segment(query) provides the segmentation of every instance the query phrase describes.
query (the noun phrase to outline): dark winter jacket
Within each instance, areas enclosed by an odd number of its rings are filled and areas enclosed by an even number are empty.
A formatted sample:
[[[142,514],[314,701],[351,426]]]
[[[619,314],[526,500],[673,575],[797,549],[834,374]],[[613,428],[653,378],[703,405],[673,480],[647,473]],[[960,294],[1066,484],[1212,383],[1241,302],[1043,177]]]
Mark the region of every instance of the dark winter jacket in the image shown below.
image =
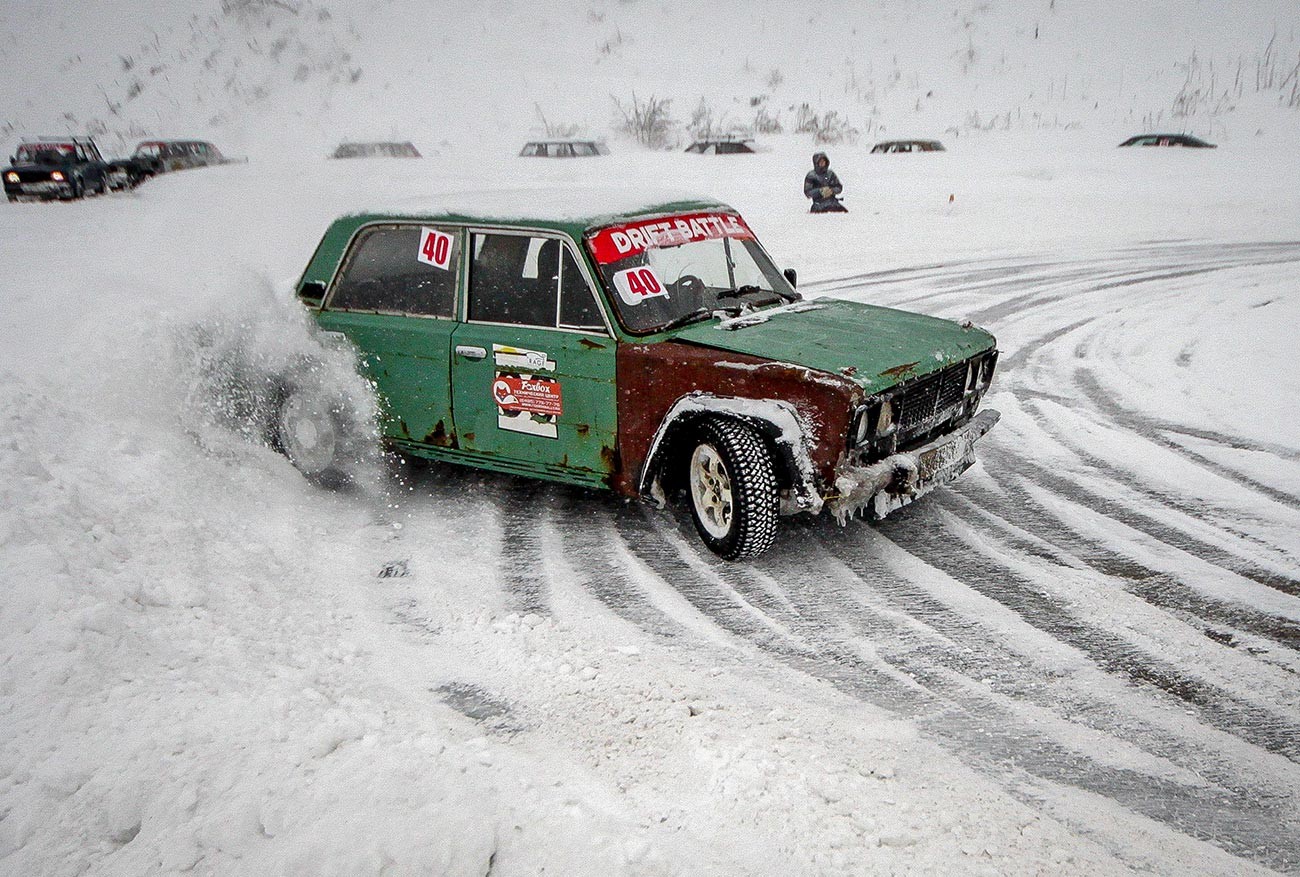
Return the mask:
[[[842,185],[834,171],[829,168],[829,163],[824,171],[818,169],[818,162],[826,157],[825,153],[818,152],[813,157],[813,169],[809,171],[805,178],[804,185],[804,195],[812,199],[812,212],[822,212],[843,209],[837,197],[842,191]],[[828,187],[832,193],[829,197],[824,196],[821,191]]]

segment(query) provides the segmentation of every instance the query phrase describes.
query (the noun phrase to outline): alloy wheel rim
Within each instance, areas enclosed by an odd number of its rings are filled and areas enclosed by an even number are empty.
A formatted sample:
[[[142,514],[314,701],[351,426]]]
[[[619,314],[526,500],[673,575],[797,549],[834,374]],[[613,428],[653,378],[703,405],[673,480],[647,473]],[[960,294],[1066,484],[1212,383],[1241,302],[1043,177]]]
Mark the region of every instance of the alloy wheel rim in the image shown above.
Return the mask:
[[[700,444],[693,452],[690,465],[690,489],[698,520],[707,533],[715,539],[725,538],[731,530],[734,513],[734,501],[730,475],[721,456],[711,444]]]

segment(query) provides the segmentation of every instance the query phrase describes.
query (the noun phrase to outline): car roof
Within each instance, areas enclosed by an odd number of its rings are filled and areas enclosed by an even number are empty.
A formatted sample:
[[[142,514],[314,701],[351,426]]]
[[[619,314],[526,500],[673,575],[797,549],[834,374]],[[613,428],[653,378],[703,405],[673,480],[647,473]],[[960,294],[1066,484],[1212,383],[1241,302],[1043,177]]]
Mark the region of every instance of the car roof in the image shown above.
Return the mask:
[[[633,219],[689,212],[735,212],[732,207],[712,199],[678,191],[607,187],[541,187],[533,188],[447,193],[372,205],[336,218],[325,234],[312,261],[313,270],[302,279],[328,281],[354,234],[366,225],[388,221],[403,221],[516,226],[562,232],[578,240],[589,230]]]
[[[431,221],[516,225],[562,230],[578,236],[585,230],[633,218],[680,212],[716,210],[733,211],[729,206],[712,199],[678,191],[611,187],[538,187],[438,194],[432,197],[405,199],[367,207],[339,218],[343,220],[371,222],[387,218],[416,219]]]

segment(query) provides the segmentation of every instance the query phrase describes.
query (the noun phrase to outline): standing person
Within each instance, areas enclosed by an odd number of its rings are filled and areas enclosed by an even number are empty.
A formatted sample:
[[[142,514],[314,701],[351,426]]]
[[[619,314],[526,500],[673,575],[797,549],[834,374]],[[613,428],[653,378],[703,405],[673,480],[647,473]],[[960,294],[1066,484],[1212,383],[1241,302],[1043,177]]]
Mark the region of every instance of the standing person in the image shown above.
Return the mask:
[[[835,172],[830,170],[829,159],[825,153],[820,152],[813,154],[813,169],[806,175],[804,183],[804,195],[812,199],[811,213],[834,212],[848,212],[837,196],[842,192],[842,186]]]

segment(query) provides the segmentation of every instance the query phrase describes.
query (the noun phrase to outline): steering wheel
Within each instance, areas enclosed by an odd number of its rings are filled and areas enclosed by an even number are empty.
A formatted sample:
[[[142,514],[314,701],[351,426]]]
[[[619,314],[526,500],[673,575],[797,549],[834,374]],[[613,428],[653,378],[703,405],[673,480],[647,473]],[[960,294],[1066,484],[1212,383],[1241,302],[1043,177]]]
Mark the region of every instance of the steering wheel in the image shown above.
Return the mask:
[[[707,285],[697,275],[683,274],[669,285],[670,294],[678,295],[690,300],[691,306],[702,306],[705,292],[707,291]]]

